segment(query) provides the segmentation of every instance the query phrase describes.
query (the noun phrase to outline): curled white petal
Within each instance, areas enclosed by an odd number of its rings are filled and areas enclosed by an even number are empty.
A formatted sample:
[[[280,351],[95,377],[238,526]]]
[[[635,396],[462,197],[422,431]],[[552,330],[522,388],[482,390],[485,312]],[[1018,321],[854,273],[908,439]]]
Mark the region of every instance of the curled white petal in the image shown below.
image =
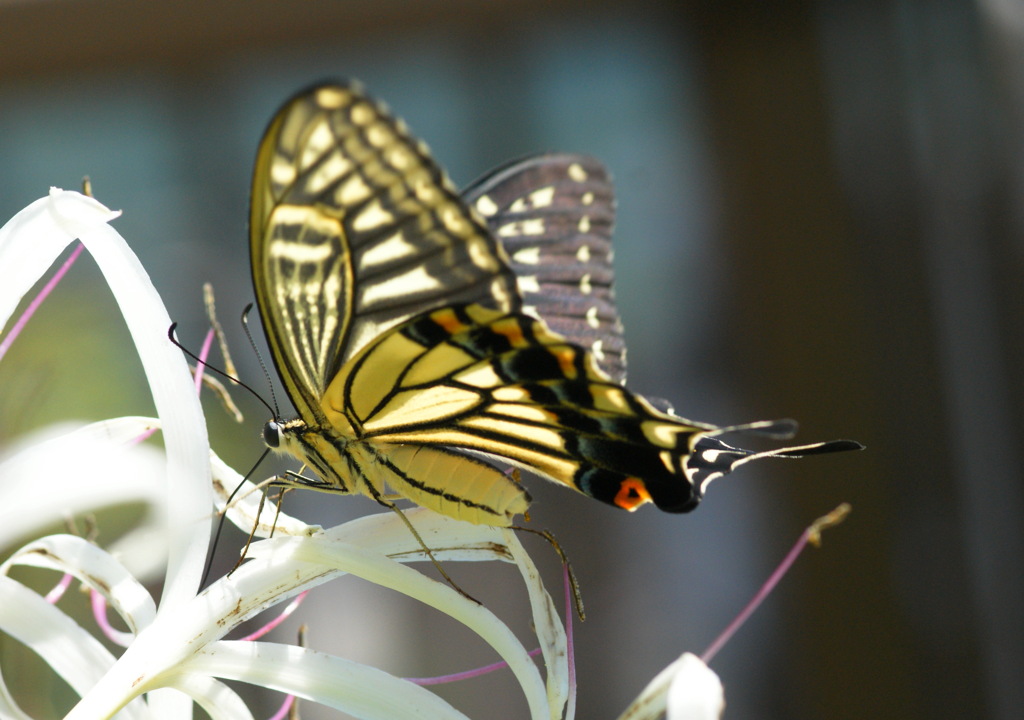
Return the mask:
[[[308,524],[283,512],[278,512],[274,504],[266,502],[257,516],[263,491],[250,481],[244,481],[239,473],[225,463],[216,454],[211,452],[211,469],[213,477],[214,499],[217,510],[222,511],[227,507],[227,519],[245,533],[253,532],[254,537],[263,537],[287,535],[308,536],[321,531],[321,526]],[[231,504],[227,506],[227,501],[230,496]]]
[[[8,577],[0,575],[0,629],[34,651],[77,692],[83,693],[93,686],[114,663],[114,658],[93,636],[65,614],[36,593]],[[130,720],[145,717],[144,706],[138,700],[124,707],[124,717]]]
[[[51,427],[22,439],[0,463],[0,484],[3,488],[3,502],[0,506],[0,546],[71,517],[115,503],[143,502],[153,509],[162,507],[164,486],[155,480],[164,474],[164,455],[149,445],[128,443],[146,426],[131,419],[96,423],[79,428]],[[163,558],[165,554],[156,550],[157,557]]]
[[[121,213],[111,211],[95,200],[78,193],[61,191],[54,188],[49,196],[37,200],[18,213],[0,229],[0,266],[4,273],[4,282],[0,284],[0,327],[4,326],[22,298],[46,271],[63,249],[80,234],[76,231],[90,232],[103,226]]]
[[[720,679],[710,668],[695,655],[686,652],[678,662],[678,667],[669,687],[667,699],[667,720],[718,720],[721,716],[725,705],[723,688]]]
[[[193,596],[201,578],[208,543],[212,501],[209,462],[209,446],[204,418],[187,365],[181,353],[166,337],[171,321],[148,275],[121,236],[108,225],[80,237],[101,269],[127,324],[142,362],[161,424],[166,452],[165,495],[168,517],[168,566],[160,612]]]
[[[667,714],[667,720],[718,720],[724,708],[724,696],[720,679],[699,658],[691,653],[684,653],[681,657],[660,672],[644,689],[623,714],[619,716],[619,720],[656,720]]]
[[[202,707],[212,720],[254,720],[252,713],[235,691],[210,675],[191,674],[183,674],[175,678],[173,686]],[[247,681],[243,676],[240,680]]]
[[[342,569],[379,585],[390,588],[414,598],[447,614],[473,631],[492,647],[508,664],[526,695],[532,718],[540,719],[549,717],[546,688],[535,665],[525,649],[509,628],[488,609],[461,595],[448,584],[433,580],[418,571],[395,562],[374,551],[364,550],[348,543],[309,542],[317,538],[302,539],[295,559],[304,562],[313,562]]]
[[[69,715],[70,719],[109,715],[135,695],[172,684],[180,673],[196,674],[199,655],[242,621],[304,590],[348,572],[416,598],[452,616],[476,632],[507,661],[522,686],[533,718],[549,718],[552,714],[544,684],[533,661],[508,627],[488,610],[467,599],[446,585],[385,556],[384,552],[394,553],[404,561],[422,559],[422,548],[397,516],[388,513],[352,522],[310,537],[287,537],[258,542],[250,548],[250,559],[229,578],[221,578],[188,602],[167,613],[163,613],[141,633],[113,667]],[[500,530],[453,521],[425,510],[407,513],[439,560],[460,559],[510,559]]]
[[[257,684],[303,697],[367,720],[418,720],[422,718],[436,718],[440,720],[468,720],[465,716],[432,692],[373,667],[300,647],[262,642],[221,641],[207,648],[189,662],[189,670]]]
[[[156,604],[146,590],[123,565],[107,552],[80,537],[69,535],[53,535],[30,542],[17,551],[0,566],[0,573],[6,575],[11,567],[18,565],[47,568],[72,575],[102,595],[128,626],[134,634],[151,623],[156,615]]]
[[[547,673],[547,690],[549,708],[558,709],[564,708],[569,698],[568,655],[566,632],[551,598],[544,586],[538,570],[512,530],[505,527],[502,531],[506,546],[512,554],[512,560],[519,569],[528,590],[533,616],[533,626],[539,642]]]
[[[199,585],[209,534],[211,498],[208,454],[209,448],[203,416],[184,357],[165,337],[171,321],[147,273],[122,237],[106,223],[117,215],[89,197],[53,188],[48,196],[29,205],[0,230],[0,266],[4,272],[4,282],[0,284],[0,325],[4,325],[23,296],[59,254],[77,236],[95,259],[117,302],[138,351],[163,428],[166,453],[165,480],[165,502],[168,512],[168,547],[169,559],[161,611],[191,596]]]

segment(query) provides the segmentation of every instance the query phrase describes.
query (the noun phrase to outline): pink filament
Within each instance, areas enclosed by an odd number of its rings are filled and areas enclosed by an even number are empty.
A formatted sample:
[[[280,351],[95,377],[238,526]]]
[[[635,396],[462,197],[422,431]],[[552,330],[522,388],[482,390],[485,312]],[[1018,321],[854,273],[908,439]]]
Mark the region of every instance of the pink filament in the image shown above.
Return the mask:
[[[79,241],[66,260],[28,305],[25,310],[12,327],[10,332],[0,343],[0,360],[2,358],[39,307],[42,303],[55,288],[80,255],[84,247]]]
[[[709,664],[718,652],[754,612],[787,572],[806,546],[811,533],[810,527],[802,533],[798,541],[760,589],[739,614],[713,642],[700,657],[705,664]]]
[[[255,640],[265,635],[278,626],[299,607],[309,591],[302,592],[295,597],[283,611],[275,618],[249,635],[240,639],[246,641],[250,641]]]

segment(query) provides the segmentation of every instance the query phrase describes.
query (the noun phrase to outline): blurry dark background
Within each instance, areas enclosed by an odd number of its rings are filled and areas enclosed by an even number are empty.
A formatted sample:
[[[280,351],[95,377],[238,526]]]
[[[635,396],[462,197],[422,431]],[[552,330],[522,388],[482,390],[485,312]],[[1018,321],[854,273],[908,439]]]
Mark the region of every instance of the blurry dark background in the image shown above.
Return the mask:
[[[617,180],[616,272],[634,390],[671,398],[682,415],[722,424],[785,416],[801,420],[800,442],[850,436],[869,446],[863,453],[749,467],[712,486],[704,505],[690,517],[667,516],[648,507],[631,516],[572,493],[533,482],[534,524],[554,530],[575,562],[590,617],[577,631],[580,718],[614,718],[653,675],[685,650],[700,652],[742,607],[810,521],[846,500],[855,512],[808,555],[712,665],[725,682],[729,719],[1020,717],[1024,714],[1024,501],[1021,490],[1024,191],[1024,10],[1011,0],[894,2],[512,2],[136,2],[40,0],[0,3],[0,221],[56,185],[75,189],[88,173],[100,201],[125,213],[115,224],[147,266],[186,342],[198,347],[204,330],[200,284],[212,279],[244,379],[259,388],[263,381],[234,319],[251,299],[246,232],[249,174],[260,132],[278,105],[295,90],[323,77],[357,77],[408,121],[460,186],[509,158],[544,150],[584,151],[605,161]],[[142,376],[114,305],[90,261],[82,261],[43,309],[0,369],[0,442],[54,420],[152,412]],[[456,671],[495,660],[488,647],[434,613],[350,579],[317,589],[300,614],[310,626],[310,646],[416,676]],[[509,675],[500,674],[439,690],[471,717],[524,718],[526,707]],[[233,426],[214,402],[206,405],[214,449],[243,471],[257,456],[264,411],[240,395],[247,422]],[[514,618],[524,603],[516,574],[504,568],[455,567],[456,579],[498,611]],[[295,498],[291,510],[328,525],[374,508],[364,499]],[[557,589],[556,563],[542,543],[534,551]],[[330,716],[307,702],[303,717]],[[294,620],[277,637],[291,641]]]

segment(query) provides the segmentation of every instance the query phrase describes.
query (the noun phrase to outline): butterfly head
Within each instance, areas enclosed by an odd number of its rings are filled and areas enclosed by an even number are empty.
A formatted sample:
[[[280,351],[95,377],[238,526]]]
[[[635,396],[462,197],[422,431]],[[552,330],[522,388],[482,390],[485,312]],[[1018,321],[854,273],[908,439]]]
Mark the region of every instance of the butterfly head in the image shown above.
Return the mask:
[[[276,452],[288,453],[300,459],[305,459],[304,445],[303,438],[308,433],[309,427],[303,420],[297,419],[282,421],[275,418],[268,421],[263,427],[262,436],[265,444],[272,450]]]
[[[262,432],[262,436],[265,443],[270,449],[277,450],[280,448],[283,441],[283,434],[281,424],[275,420],[270,420],[265,425]]]

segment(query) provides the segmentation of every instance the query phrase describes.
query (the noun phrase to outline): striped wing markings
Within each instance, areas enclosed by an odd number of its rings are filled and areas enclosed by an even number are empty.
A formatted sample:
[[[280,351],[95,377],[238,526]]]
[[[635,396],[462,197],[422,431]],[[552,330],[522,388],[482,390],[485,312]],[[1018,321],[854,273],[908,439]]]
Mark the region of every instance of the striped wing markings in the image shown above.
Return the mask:
[[[624,486],[643,494],[634,504],[651,500],[666,510],[681,511],[697,501],[683,468],[694,439],[712,428],[665,416],[599,372],[586,352],[553,334],[533,318],[470,305],[439,310],[406,323],[370,344],[329,387],[323,402],[324,415],[336,426],[350,426],[356,438],[376,444],[404,444],[465,449],[508,460],[604,501],[626,507],[633,501],[621,496]]]
[[[616,381],[625,382],[625,346],[621,324],[614,301],[611,240],[614,221],[614,192],[607,169],[595,158],[573,154],[541,154],[508,163],[476,181],[463,192],[463,199],[480,213],[508,253],[527,312],[544,320],[552,330],[591,350],[600,368]]]
[[[364,95],[360,87],[323,86],[297,95],[275,116],[260,146],[254,176],[251,216],[251,253],[257,300],[279,374],[304,418],[315,419],[321,395],[344,362],[381,332],[427,310],[469,300],[509,311],[520,304],[504,252],[476,217],[462,202],[423,144],[410,137],[403,123]]]

